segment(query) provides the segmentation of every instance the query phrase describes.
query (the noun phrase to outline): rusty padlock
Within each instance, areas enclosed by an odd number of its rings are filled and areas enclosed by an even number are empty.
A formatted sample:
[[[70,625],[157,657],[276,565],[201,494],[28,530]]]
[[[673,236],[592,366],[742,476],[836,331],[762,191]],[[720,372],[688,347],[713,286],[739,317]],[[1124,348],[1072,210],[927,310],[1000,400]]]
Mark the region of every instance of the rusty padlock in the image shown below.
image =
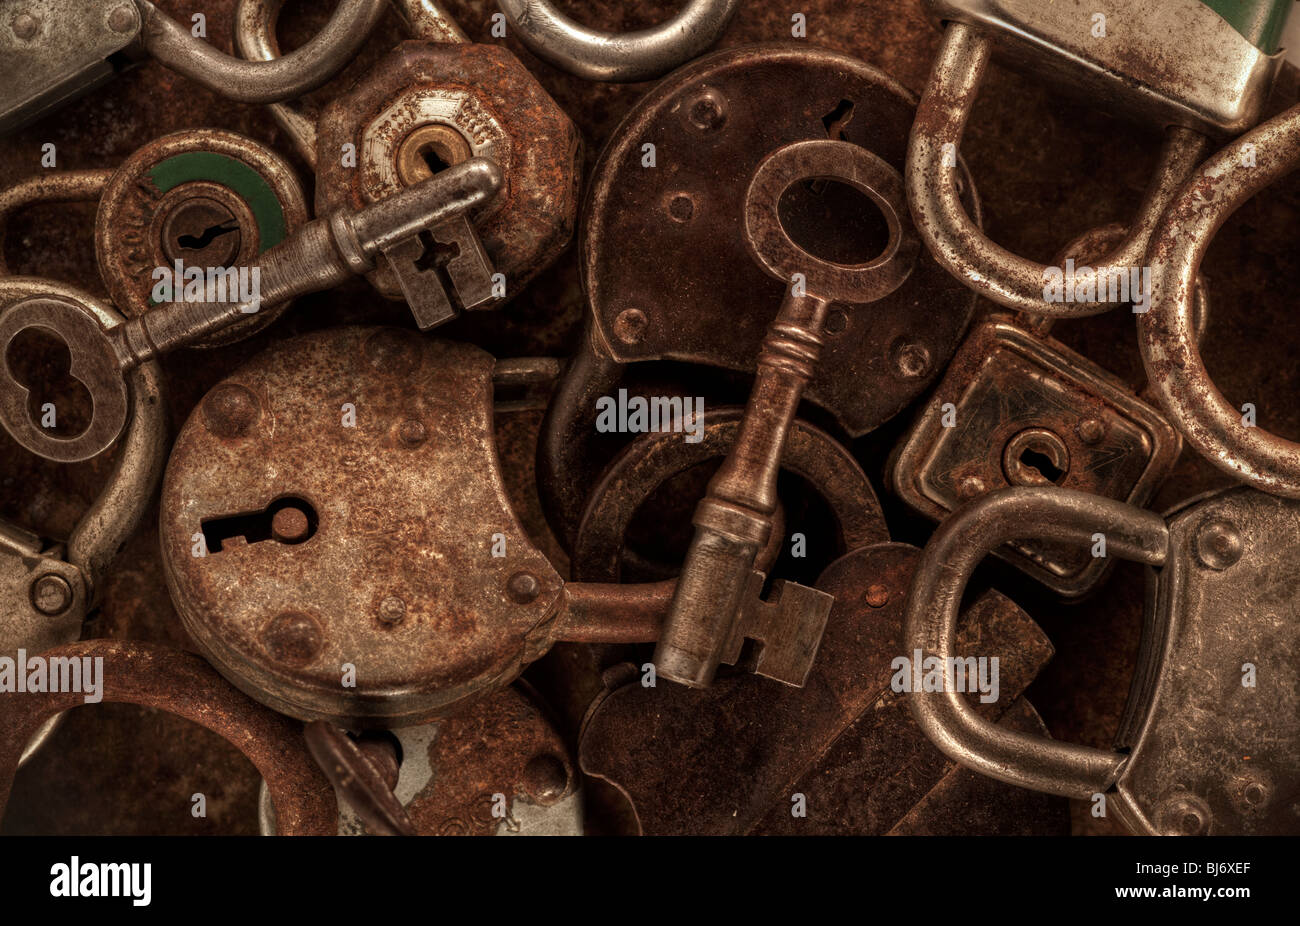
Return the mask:
[[[507,684],[555,642],[652,642],[672,592],[672,582],[629,585],[566,583],[523,531],[506,497],[492,435],[493,357],[474,347],[423,338],[397,329],[344,328],[293,339],[244,365],[207,394],[177,436],[163,482],[160,529],[169,590],[186,629],[219,670],[250,695],[290,715],[355,728],[404,726],[441,718]]]
[[[391,254],[368,278],[386,298],[406,298],[421,329],[431,328],[466,310],[494,308],[518,292],[566,248],[575,226],[582,155],[580,137],[574,124],[516,57],[503,46],[468,43],[448,18],[410,2],[405,7],[408,27],[436,41],[414,40],[401,43],[353,87],[322,110],[316,131],[317,211],[358,206],[383,199],[439,171],[477,156],[496,161],[506,179],[501,194],[474,216],[453,219]]]
[[[1164,209],[1210,147],[1210,138],[1236,135],[1256,123],[1282,60],[1279,43],[1283,25],[1294,4],[1279,0],[1115,0],[1102,12],[1076,0],[1044,4],[1038,0],[924,0],[926,9],[945,31],[918,111],[907,155],[907,192],[914,218],[930,252],[962,283],[1006,308],[1037,315],[1076,316],[1100,313],[1128,300],[1100,282],[1126,275],[1139,266]],[[1164,130],[1165,138],[1156,172],[1125,236],[1091,268],[1098,284],[1093,299],[1073,302],[1055,299],[1047,285],[1060,270],[1011,253],[988,239],[962,208],[957,160],[966,124],[993,54],[1104,108],[1120,110]]]
[[[1120,502],[1067,489],[1021,487],[997,491],[958,509],[936,530],[918,565],[908,601],[905,647],[941,676],[943,684],[911,692],[911,709],[924,732],[948,757],[986,775],[1022,787],[1090,801],[1111,811],[1136,834],[1300,834],[1300,810],[1294,798],[1300,783],[1300,673],[1300,616],[1293,563],[1300,552],[1300,504],[1241,486],[1193,502],[1166,518]],[[982,558],[1007,540],[1029,537],[1085,545],[1094,545],[1101,534],[1109,554],[1150,566],[1147,609],[1137,667],[1114,751],[1048,741],[1038,736],[998,728],[976,714],[957,690],[955,668],[965,656],[957,639],[957,608],[969,577]]]
[[[570,549],[592,481],[597,397],[618,387],[625,364],[663,360],[683,361],[751,374],[778,300],[775,282],[753,255],[743,229],[749,182],[764,158],[785,144],[831,139],[866,148],[901,172],[916,98],[889,76],[853,57],[799,43],[754,45],[714,52],[669,75],[629,112],[602,153],[591,182],[581,233],[581,271],[590,306],[587,330],[559,385],[540,440],[538,470],[547,519]],[[874,303],[869,314],[856,314],[835,303],[827,309],[822,362],[805,392],[808,399],[830,412],[850,436],[861,436],[901,410],[934,380],[959,342],[973,312],[975,298],[923,252],[913,261],[907,286]],[[777,190],[775,207],[797,246],[844,264],[870,261],[885,249],[890,229],[878,204],[848,184],[814,179]],[[974,186],[967,178],[961,195],[965,209],[980,215]]]

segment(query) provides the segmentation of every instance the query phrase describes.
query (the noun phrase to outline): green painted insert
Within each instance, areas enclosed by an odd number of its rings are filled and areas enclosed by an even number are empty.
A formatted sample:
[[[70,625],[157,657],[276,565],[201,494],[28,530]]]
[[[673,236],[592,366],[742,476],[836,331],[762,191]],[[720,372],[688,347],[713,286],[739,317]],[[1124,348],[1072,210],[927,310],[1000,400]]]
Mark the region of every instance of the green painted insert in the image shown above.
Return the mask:
[[[1205,5],[1216,12],[1253,44],[1266,54],[1271,55],[1278,51],[1284,27],[1296,0],[1201,0]]]
[[[220,184],[232,190],[247,203],[257,224],[261,252],[283,241],[287,234],[286,220],[278,196],[264,177],[248,165],[232,157],[208,151],[194,151],[175,155],[164,160],[149,171],[149,176],[159,191],[164,193],[186,182],[207,181]]]

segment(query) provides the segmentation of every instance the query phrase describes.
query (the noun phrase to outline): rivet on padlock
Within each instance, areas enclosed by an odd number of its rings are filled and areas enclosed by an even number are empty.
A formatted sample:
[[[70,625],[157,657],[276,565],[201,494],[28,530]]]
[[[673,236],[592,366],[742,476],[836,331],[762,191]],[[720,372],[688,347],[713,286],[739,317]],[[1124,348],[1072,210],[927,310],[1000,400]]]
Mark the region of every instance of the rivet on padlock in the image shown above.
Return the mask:
[[[1100,25],[1072,4],[1044,4],[1035,0],[1009,0],[992,5],[974,0],[927,0],[927,10],[945,24],[943,40],[917,114],[908,154],[907,179],[908,198],[916,224],[930,251],[952,274],[980,294],[1008,308],[1032,314],[1071,316],[1098,314],[1128,299],[1116,294],[1114,283],[1138,268],[1163,210],[1209,148],[1208,135],[1236,135],[1256,122],[1282,59],[1275,46],[1281,21],[1294,4],[1276,0],[1252,0],[1232,16],[1239,21],[1270,24],[1249,37],[1202,0],[1125,0],[1110,5]],[[996,50],[1036,75],[1059,75],[1058,83],[1085,96],[1119,106],[1166,129],[1166,139],[1154,177],[1123,241],[1094,266],[1095,298],[1086,302],[1047,299],[1053,269],[1018,256],[990,241],[967,217],[957,198],[956,154],[991,55]],[[1110,31],[1104,39],[1093,34],[1097,28]]]
[[[904,651],[949,668],[959,656],[956,645],[957,608],[971,574],[986,554],[1008,540],[1027,537],[1089,545],[1098,532],[1106,537],[1108,554],[1154,567],[1139,661],[1116,748],[1110,751],[1058,742],[998,728],[976,714],[945,667],[943,689],[911,692],[912,713],[927,735],[949,758],[1010,784],[1081,799],[1104,793],[1122,821],[1137,834],[1280,834],[1300,831],[1294,814],[1282,808],[1300,780],[1300,678],[1297,674],[1300,627],[1295,618],[1293,573],[1282,567],[1300,550],[1299,504],[1242,486],[1194,503],[1167,519],[1119,502],[1061,488],[1015,488],[998,491],[959,509],[939,527],[924,551],[909,598]]]

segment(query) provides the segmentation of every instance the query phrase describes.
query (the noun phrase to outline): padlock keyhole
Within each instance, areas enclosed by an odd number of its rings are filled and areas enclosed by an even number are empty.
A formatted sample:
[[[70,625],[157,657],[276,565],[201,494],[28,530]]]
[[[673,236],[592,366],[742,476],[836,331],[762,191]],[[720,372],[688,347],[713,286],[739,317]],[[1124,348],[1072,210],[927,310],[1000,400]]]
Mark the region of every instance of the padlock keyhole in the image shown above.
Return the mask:
[[[288,545],[297,545],[305,542],[315,535],[318,525],[318,516],[313,506],[302,498],[289,497],[276,500],[260,512],[238,514],[200,522],[208,554],[217,554],[227,547],[250,545],[269,540]]]
[[[200,250],[207,248],[215,239],[228,234],[239,231],[239,224],[233,221],[226,223],[218,224],[206,227],[199,236],[183,234],[178,237],[177,243],[181,249]]]
[[[5,362],[14,379],[27,389],[28,412],[34,424],[44,432],[65,439],[73,438],[86,431],[93,415],[93,399],[85,384],[70,374],[71,356],[67,343],[51,329],[33,325],[18,332],[10,341],[5,356]]]
[[[1066,474],[1064,470],[1060,469],[1049,456],[1031,449],[1026,449],[1021,453],[1020,460],[1024,466],[1037,471],[1048,481],[1054,484],[1059,484]]]

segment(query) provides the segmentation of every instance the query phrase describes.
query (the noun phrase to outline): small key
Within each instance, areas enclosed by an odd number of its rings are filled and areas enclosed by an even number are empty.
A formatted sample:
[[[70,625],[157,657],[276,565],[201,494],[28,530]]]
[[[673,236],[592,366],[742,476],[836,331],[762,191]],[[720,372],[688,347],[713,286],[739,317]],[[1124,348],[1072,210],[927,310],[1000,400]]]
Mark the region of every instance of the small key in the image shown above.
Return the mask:
[[[789,283],[779,312],[763,342],[748,405],[732,450],[712,480],[693,517],[695,531],[653,661],[659,674],[692,687],[709,687],[721,660],[736,658],[741,636],[761,635],[743,625],[756,555],[769,538],[776,501],[777,476],[786,438],[804,389],[813,376],[822,346],[821,330],[833,302],[864,303],[884,298],[907,281],[921,247],[908,217],[902,178],[892,166],[864,148],[839,140],[812,140],[782,146],[758,166],[745,197],[745,235],[752,253],[770,274]],[[855,187],[878,205],[889,226],[890,238],[882,255],[865,264],[845,265],[816,258],[793,242],[778,216],[778,201],[790,185],[815,178],[831,178]],[[781,610],[760,620],[765,662],[782,668],[774,673],[789,684],[801,685],[815,655],[828,605],[816,597],[785,601]]]
[[[494,161],[475,157],[391,196],[357,210],[341,210],[311,222],[265,254],[255,266],[260,275],[260,291],[252,299],[221,302],[169,302],[108,330],[71,302],[51,297],[32,298],[16,304],[0,318],[0,352],[7,354],[8,345],[27,328],[42,327],[61,337],[70,352],[70,373],[88,389],[93,405],[91,422],[82,433],[70,438],[58,437],[37,425],[28,411],[28,388],[18,381],[7,363],[0,365],[0,422],[14,439],[29,450],[56,462],[78,462],[100,453],[115,441],[127,423],[128,393],[124,375],[140,363],[229,326],[265,306],[338,285],[353,275],[371,271],[379,255],[404,248],[406,242],[491,199],[502,186],[502,175]]]

